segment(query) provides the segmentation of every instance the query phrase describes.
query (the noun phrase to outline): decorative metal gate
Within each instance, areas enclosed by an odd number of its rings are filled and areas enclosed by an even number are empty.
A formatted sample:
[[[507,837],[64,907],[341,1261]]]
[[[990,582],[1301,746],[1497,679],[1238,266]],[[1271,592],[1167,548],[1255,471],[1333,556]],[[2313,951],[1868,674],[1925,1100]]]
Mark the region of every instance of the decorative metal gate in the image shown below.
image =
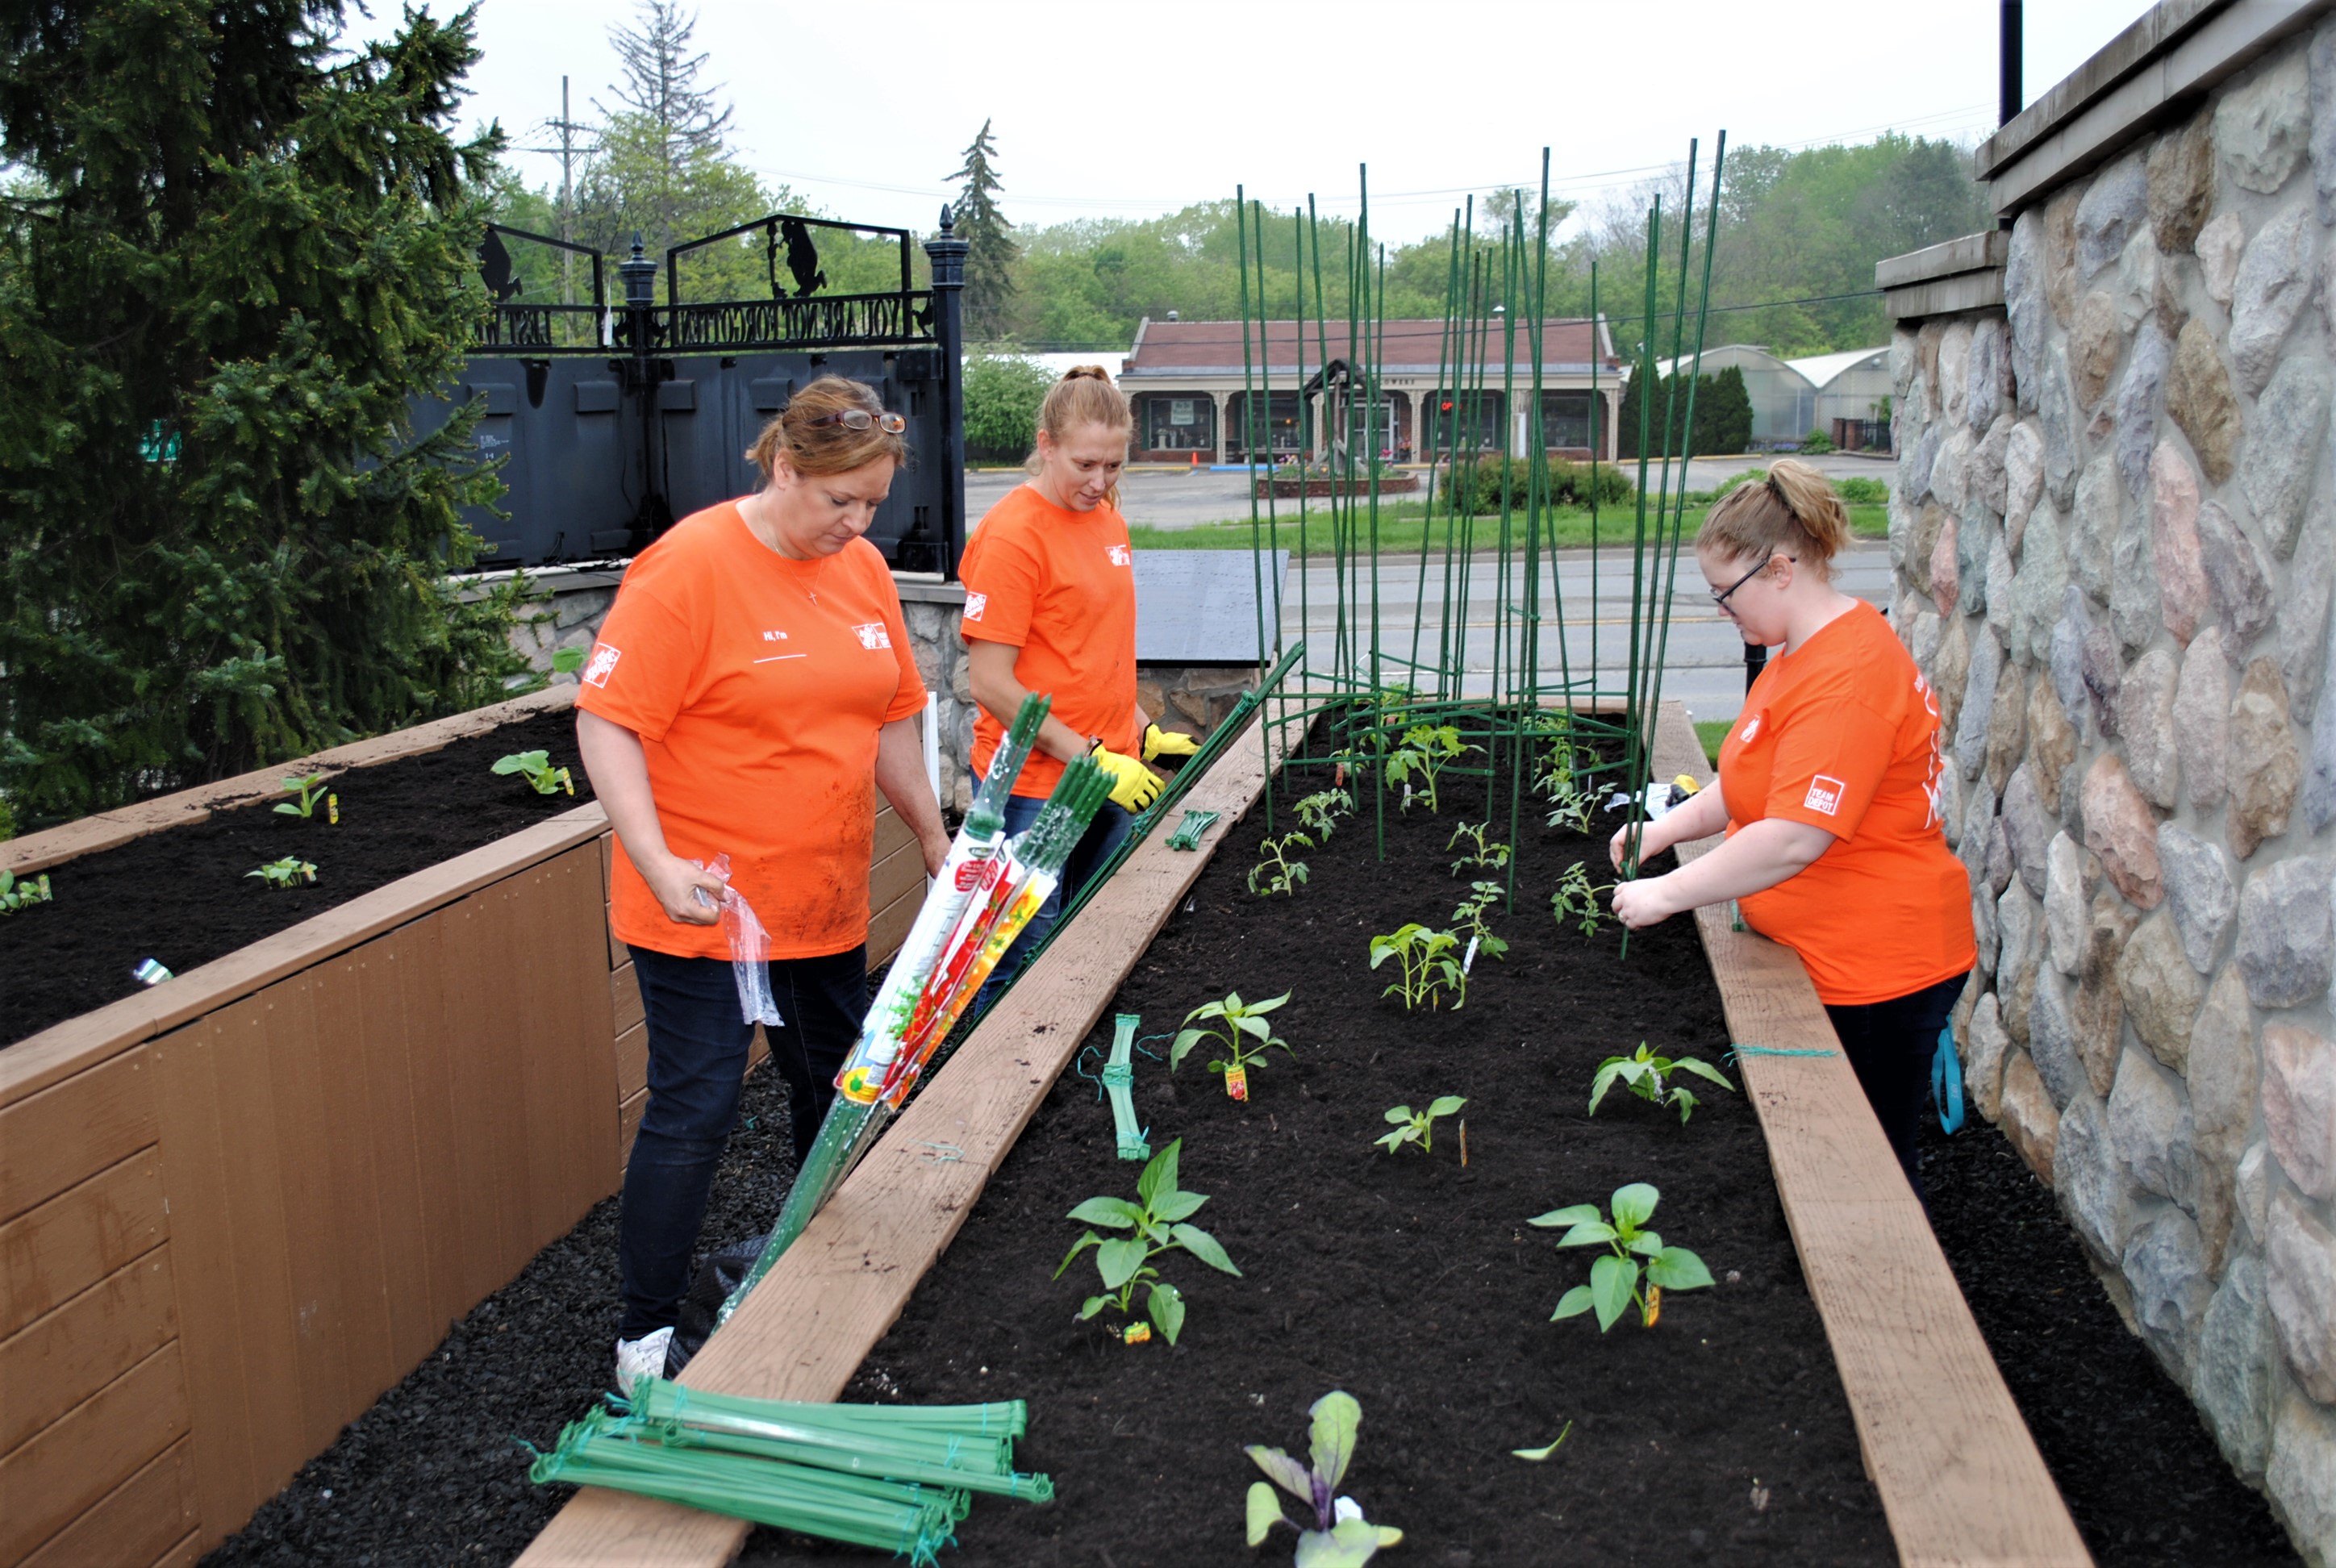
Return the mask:
[[[617,265],[623,298],[607,301],[602,253],[529,232],[490,224],[480,262],[496,306],[486,336],[448,397],[415,407],[417,430],[438,429],[460,404],[483,399],[477,445],[503,460],[504,517],[482,509],[465,519],[490,544],[480,569],[534,567],[627,557],[684,515],[752,489],[757,476],[743,454],[764,422],[785,406],[794,389],[826,373],[864,380],[909,421],[912,455],[867,535],[896,569],[954,576],[964,537],[961,295],[966,247],[944,207],[938,239],[926,242],[932,287],[914,289],[909,231],[779,214],[667,249],[665,304],[656,299],[657,265],[636,239],[630,258]],[[692,252],[760,231],[771,297],[709,302],[681,300],[681,260]],[[900,287],[881,293],[827,294],[815,229],[883,236],[900,246]],[[590,259],[592,304],[526,303],[506,239],[547,246]]]

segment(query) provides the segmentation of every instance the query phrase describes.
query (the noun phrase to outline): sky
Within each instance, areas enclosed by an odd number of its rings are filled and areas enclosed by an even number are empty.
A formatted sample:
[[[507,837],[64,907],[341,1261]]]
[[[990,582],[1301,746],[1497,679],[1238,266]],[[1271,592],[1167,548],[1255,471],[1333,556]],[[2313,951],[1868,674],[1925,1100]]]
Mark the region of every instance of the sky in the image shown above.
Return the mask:
[[[1007,217],[1026,227],[1084,218],[1156,216],[1242,188],[1282,211],[1315,194],[1323,212],[1355,211],[1360,164],[1368,164],[1374,233],[1397,243],[1439,229],[1466,193],[1538,181],[1541,148],[1551,148],[1553,190],[1590,206],[1684,159],[1689,139],[1725,130],[1732,145],[1864,141],[1886,130],[1975,141],[1996,123],[1997,0],[1852,5],[1731,0],[1186,0],[1096,5],[1091,0],[885,0],[882,4],[774,5],[768,0],[699,0],[696,44],[735,109],[731,142],[747,166],[840,218],[929,230],[968,141],[991,120]],[[519,148],[553,144],[564,73],[576,121],[596,122],[617,67],[607,33],[634,16],[637,0],[479,0],[482,60],[472,75],[474,117],[499,120]],[[2028,0],[2024,88],[2032,102],[2150,7],[2142,0]],[[557,184],[558,159],[524,151],[512,156],[531,184]],[[377,0],[360,34],[394,28],[398,7]]]

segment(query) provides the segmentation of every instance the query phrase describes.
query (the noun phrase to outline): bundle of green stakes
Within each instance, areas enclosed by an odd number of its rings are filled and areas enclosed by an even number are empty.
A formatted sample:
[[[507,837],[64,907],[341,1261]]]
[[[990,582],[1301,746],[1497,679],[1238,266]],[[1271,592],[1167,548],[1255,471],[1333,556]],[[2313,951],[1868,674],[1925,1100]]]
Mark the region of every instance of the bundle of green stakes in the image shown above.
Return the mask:
[[[1055,1495],[1049,1477],[1014,1472],[1011,1443],[1027,1430],[1027,1407],[1021,1400],[948,1407],[775,1402],[720,1395],[645,1376],[635,1383],[629,1400],[610,1397],[611,1410],[596,1410],[565,1427],[554,1450],[539,1455],[529,1474],[534,1483],[608,1486],[807,1534],[891,1551],[916,1564],[931,1564],[969,1511],[975,1491],[1044,1503]]]

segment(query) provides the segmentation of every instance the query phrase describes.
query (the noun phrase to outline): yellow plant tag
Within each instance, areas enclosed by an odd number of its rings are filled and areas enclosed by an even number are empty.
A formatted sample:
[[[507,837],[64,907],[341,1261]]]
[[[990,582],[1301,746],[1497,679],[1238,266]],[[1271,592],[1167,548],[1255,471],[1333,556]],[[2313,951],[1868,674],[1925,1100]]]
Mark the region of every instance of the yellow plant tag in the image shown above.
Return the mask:
[[[1124,1345],[1131,1346],[1148,1342],[1152,1337],[1151,1326],[1147,1323],[1136,1322],[1126,1325],[1123,1329],[1121,1335]]]
[[[337,800],[337,794],[328,794],[326,799],[328,817],[328,825],[337,825],[338,819]]]
[[[1230,1098],[1238,1101],[1246,1102],[1249,1096],[1245,1066],[1236,1066],[1228,1068],[1224,1074],[1225,1088]]]
[[[1647,1308],[1644,1323],[1647,1328],[1653,1328],[1660,1320],[1661,1306],[1661,1287],[1650,1283],[1647,1291]]]

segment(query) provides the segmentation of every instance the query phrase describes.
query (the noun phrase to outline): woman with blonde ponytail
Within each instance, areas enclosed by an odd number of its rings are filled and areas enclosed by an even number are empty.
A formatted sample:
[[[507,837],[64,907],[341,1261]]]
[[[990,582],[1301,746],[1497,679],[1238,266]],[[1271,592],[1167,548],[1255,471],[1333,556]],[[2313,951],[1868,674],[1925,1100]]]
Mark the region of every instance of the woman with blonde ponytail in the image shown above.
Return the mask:
[[[1939,804],[1944,763],[1936,696],[1880,613],[1833,586],[1832,559],[1850,542],[1847,517],[1827,479],[1810,465],[1788,459],[1719,499],[1706,518],[1695,549],[1715,602],[1748,643],[1781,648],[1755,683],[1720,752],[1718,782],[1645,829],[1641,857],[1725,830],[1728,842],[1679,871],[1624,884],[1614,895],[1616,915],[1635,929],[1697,907],[1737,899],[1746,924],[1798,952],[1914,1192],[1922,1192],[1914,1142],[1933,1052],[1976,955],[1968,872],[1945,844]],[[1625,835],[1617,833],[1611,853],[1621,865]]]
[[[1064,899],[1075,896],[1124,841],[1134,816],[1157,795],[1160,783],[1146,764],[1163,755],[1187,755],[1198,749],[1192,737],[1163,730],[1137,706],[1135,683],[1135,600],[1130,534],[1115,501],[1134,424],[1128,403],[1100,365],[1073,368],[1047,392],[1040,411],[1028,481],[1000,500],[979,522],[959,566],[968,596],[960,627],[978,715],[971,761],[977,780],[985,774],[1007,726],[1031,691],[1052,696],[1051,713],[1019,777],[1006,815],[1008,834],[1027,827],[1071,759],[1090,755],[1113,776],[1114,794],[1068,861],[1063,881],[1006,956],[978,1001],[985,1006],[1056,921]]]

